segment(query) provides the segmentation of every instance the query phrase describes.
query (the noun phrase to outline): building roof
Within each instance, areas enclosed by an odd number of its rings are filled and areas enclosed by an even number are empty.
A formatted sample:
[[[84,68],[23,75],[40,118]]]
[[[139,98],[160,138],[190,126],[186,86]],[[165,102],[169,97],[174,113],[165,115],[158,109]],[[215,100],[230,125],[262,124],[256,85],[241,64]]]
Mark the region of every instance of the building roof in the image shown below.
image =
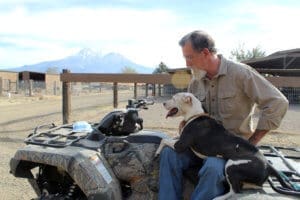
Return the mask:
[[[300,48],[296,48],[298,49],[294,49],[281,51],[276,52],[265,57],[252,59],[244,61],[242,62],[246,64],[247,64],[256,69],[300,69]]]
[[[0,68],[0,72],[11,73],[18,73],[20,72],[6,70],[1,70]]]

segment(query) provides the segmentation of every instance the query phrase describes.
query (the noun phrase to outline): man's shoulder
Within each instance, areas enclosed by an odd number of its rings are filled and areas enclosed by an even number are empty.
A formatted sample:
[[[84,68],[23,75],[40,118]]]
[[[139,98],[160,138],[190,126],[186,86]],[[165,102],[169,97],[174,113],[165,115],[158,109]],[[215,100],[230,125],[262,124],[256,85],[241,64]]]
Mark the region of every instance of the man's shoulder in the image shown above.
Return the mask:
[[[248,65],[243,63],[232,60],[223,57],[221,58],[225,65],[227,69],[227,73],[233,75],[231,74],[242,75],[247,75],[253,73],[257,73],[257,71],[255,69]]]
[[[246,70],[252,70],[254,69],[250,66],[244,63],[236,61],[223,57],[221,58],[227,67],[232,68],[240,68]]]

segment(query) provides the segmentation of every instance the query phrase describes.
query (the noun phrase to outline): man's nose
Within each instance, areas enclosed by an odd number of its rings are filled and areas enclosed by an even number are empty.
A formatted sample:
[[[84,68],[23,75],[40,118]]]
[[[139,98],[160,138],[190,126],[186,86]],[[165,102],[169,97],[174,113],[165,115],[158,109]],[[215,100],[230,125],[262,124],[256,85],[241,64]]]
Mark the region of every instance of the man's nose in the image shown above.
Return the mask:
[[[189,67],[193,65],[191,65],[192,63],[190,61],[186,60],[186,67]]]

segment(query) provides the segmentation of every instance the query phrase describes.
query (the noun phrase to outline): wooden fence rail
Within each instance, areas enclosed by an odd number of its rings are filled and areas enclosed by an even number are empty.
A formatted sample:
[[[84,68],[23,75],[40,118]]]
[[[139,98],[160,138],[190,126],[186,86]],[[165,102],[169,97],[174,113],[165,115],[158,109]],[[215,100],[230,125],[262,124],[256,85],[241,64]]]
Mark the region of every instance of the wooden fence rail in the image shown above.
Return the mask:
[[[148,96],[148,84],[171,84],[171,75],[167,74],[102,74],[76,73],[72,73],[68,70],[64,70],[60,77],[60,79],[62,82],[63,111],[63,123],[70,123],[71,105],[71,99],[70,94],[71,96],[70,82],[109,82],[113,83],[113,104],[114,108],[118,108],[118,83],[134,83],[134,97],[137,98],[137,83],[146,83],[145,90],[146,96]],[[161,94],[160,90],[158,94]]]
[[[177,73],[167,74],[102,74],[72,73],[68,70],[63,70],[63,72],[60,76],[60,80],[62,81],[63,113],[63,123],[70,123],[71,105],[71,95],[70,82],[109,82],[113,83],[113,105],[115,109],[118,105],[118,83],[134,83],[134,96],[136,99],[137,93],[137,83],[146,83],[145,91],[147,97],[148,95],[148,84],[153,84],[154,88],[157,83],[159,90],[159,95],[161,95],[160,87],[164,84],[172,84],[175,82],[180,82],[184,84],[188,83],[190,79],[190,73],[187,73],[187,70],[184,70]],[[300,87],[300,77],[297,77],[298,73],[296,76],[285,76],[275,77],[277,76],[270,77],[266,77],[271,83],[277,87]],[[182,78],[182,80],[177,80]],[[270,70],[267,71],[270,73]],[[266,71],[261,72],[265,73]]]
[[[63,74],[61,74],[61,81],[64,82],[107,82],[128,83],[146,83],[167,84],[171,82],[171,76],[168,74],[91,74],[85,73],[87,74],[75,73],[63,72]]]

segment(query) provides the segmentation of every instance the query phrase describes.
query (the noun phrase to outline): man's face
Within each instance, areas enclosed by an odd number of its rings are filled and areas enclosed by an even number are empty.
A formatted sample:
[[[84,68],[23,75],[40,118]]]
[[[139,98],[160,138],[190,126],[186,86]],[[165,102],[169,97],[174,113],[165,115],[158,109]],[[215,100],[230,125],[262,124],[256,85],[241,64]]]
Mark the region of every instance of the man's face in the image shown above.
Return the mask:
[[[192,46],[190,42],[188,42],[182,47],[182,51],[185,61],[186,59],[186,66],[189,68],[196,69],[200,69],[205,70],[205,56],[203,52],[204,51],[198,52],[194,50],[193,50]]]

